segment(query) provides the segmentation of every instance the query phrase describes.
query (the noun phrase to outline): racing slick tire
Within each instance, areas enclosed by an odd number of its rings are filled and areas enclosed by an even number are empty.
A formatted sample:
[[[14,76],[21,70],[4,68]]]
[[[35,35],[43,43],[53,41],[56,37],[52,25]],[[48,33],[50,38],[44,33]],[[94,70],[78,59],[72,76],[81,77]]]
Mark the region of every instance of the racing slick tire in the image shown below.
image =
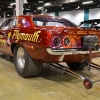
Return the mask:
[[[25,78],[26,77],[31,77],[39,74],[42,68],[43,64],[42,62],[39,62],[32,59],[27,52],[22,46],[18,45],[17,44],[14,50],[14,61],[15,67],[17,71],[17,72],[20,76]]]
[[[82,63],[78,62],[70,62],[72,63],[67,63],[67,65],[68,65],[70,69],[75,69],[73,70],[81,68]]]

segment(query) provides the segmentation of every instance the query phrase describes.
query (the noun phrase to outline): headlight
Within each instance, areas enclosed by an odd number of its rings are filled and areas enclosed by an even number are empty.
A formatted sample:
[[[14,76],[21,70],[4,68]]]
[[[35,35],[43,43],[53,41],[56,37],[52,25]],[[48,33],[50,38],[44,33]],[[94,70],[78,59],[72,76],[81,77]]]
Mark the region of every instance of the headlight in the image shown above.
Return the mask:
[[[67,47],[70,43],[70,40],[67,38],[64,39],[64,43]]]

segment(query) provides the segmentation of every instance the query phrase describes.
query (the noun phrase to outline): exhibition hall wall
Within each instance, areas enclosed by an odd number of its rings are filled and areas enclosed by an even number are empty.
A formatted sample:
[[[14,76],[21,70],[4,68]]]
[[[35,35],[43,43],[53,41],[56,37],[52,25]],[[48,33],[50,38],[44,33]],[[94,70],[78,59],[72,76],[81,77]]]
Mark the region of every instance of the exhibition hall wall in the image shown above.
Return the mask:
[[[83,10],[77,10],[71,11],[57,12],[59,13],[58,16],[65,18],[69,20],[78,25],[79,25],[81,21],[92,19],[100,19],[100,8],[94,8],[96,9],[91,9],[87,10],[89,9]],[[47,13],[47,15],[55,16],[57,14],[55,13]]]
[[[67,19],[77,24],[77,25],[81,24],[79,23],[84,20],[84,10],[77,10],[73,11],[69,11],[63,12],[59,12],[59,16]]]
[[[94,9],[90,9],[80,10],[68,11],[58,12],[50,13],[46,13],[46,15],[57,16],[59,16],[67,19],[78,25],[80,24],[80,22],[85,20],[92,19],[100,19],[100,8],[96,8]],[[2,18],[0,18],[0,24],[5,20]]]
[[[96,8],[94,9],[90,9],[89,12],[89,19],[100,19],[100,8]]]

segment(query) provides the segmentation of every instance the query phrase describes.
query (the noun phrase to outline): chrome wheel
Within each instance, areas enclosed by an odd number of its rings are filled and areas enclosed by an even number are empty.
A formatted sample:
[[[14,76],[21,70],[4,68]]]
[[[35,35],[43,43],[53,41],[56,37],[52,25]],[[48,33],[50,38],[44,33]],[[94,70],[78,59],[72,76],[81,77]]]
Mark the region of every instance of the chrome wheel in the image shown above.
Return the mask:
[[[29,77],[34,76],[39,74],[42,68],[43,64],[42,62],[39,62],[32,59],[25,49],[21,46],[17,44],[14,49],[14,61],[15,67],[17,71],[20,76],[26,78],[24,77]]]
[[[25,53],[23,48],[21,47],[19,47],[17,53],[17,61],[18,65],[22,70],[25,66]]]

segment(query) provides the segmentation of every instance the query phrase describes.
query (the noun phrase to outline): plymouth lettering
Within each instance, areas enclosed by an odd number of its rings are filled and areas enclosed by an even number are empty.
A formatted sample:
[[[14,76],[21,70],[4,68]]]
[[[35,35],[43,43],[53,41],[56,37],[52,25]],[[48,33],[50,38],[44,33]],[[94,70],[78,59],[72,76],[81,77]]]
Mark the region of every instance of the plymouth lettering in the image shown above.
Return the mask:
[[[14,30],[14,34],[13,34],[12,38],[15,38],[17,40],[24,40],[36,42],[38,41],[39,35],[41,32],[42,31],[35,31],[34,34],[29,34],[21,33],[20,34],[18,30]]]

